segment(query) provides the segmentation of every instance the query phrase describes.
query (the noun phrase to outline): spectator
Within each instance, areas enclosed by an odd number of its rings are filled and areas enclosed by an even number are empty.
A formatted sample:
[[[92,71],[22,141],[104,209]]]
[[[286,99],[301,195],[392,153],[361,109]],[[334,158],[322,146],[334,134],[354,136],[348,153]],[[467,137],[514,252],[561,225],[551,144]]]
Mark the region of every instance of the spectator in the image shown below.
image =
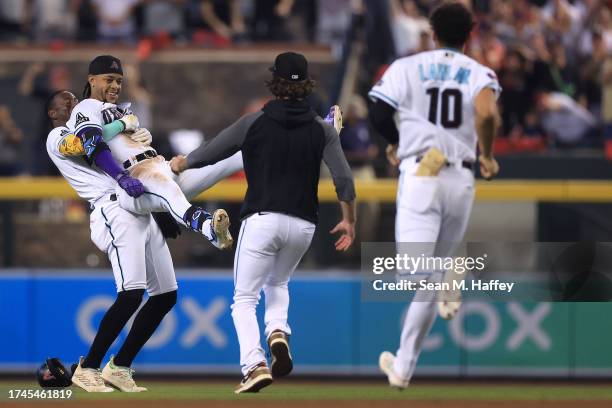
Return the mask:
[[[32,63],[25,71],[18,85],[18,90],[19,94],[35,99],[40,107],[40,116],[32,120],[38,119],[38,125],[34,137],[30,140],[32,156],[33,159],[32,164],[31,173],[35,175],[59,175],[58,171],[55,165],[49,160],[45,145],[47,135],[50,128],[50,124],[47,114],[42,107],[46,102],[53,92],[62,89],[71,89],[71,80],[70,73],[67,66],[63,64],[54,64],[49,67],[42,63]]]
[[[391,23],[396,55],[401,57],[415,53],[422,45],[422,33],[428,33],[430,29],[428,21],[420,13],[414,0],[391,0]]]
[[[33,22],[33,32],[35,40],[40,42],[58,39],[67,40],[73,39],[76,36],[78,7],[74,0],[30,0],[32,9],[30,14]]]
[[[602,116],[604,127],[604,135],[606,139],[606,156],[608,159],[612,159],[612,56],[608,56],[603,64],[602,81],[603,90],[602,101]]]
[[[358,95],[352,95],[344,115],[344,127],[340,136],[341,144],[348,162],[349,162],[355,180],[368,181],[376,180],[376,176],[373,164],[378,155],[378,148],[371,136],[367,121],[368,111],[364,98]],[[380,206],[378,202],[373,201],[371,202],[364,202],[359,204],[359,212],[363,220],[372,220],[377,218],[380,212]],[[375,240],[375,231],[376,223],[362,222],[358,227],[357,235],[361,242],[366,242]]]
[[[597,131],[597,120],[591,113],[569,96],[560,92],[542,92],[537,97],[538,108],[540,112],[541,121],[543,130],[551,137],[555,146],[561,148],[584,147],[597,147],[600,143],[599,135]]]
[[[211,41],[214,45],[224,45],[234,42],[244,40],[246,31],[239,0],[190,0],[188,7],[188,26],[193,35],[196,42],[208,42],[207,34],[213,34]]]
[[[524,126],[526,112],[530,107],[528,102],[531,98],[529,87],[525,57],[517,50],[511,50],[507,54],[503,67],[498,74],[500,84],[503,90],[500,99],[503,109],[502,113],[503,133],[508,134],[515,130],[521,130]]]
[[[336,56],[340,56],[342,51],[342,47],[346,39],[346,36],[351,23],[352,15],[352,0],[318,0],[317,15],[317,42],[324,44],[330,45],[332,49],[332,53]]]
[[[92,0],[92,4],[96,14],[98,26],[98,40],[104,43],[124,42],[129,43],[135,41],[135,24],[133,16],[134,9],[141,0]]]
[[[251,36],[254,41],[292,41],[293,38],[287,26],[287,20],[291,13],[294,4],[294,0],[255,0],[255,6],[253,15],[253,19],[251,23]]]
[[[154,128],[152,108],[153,102],[151,93],[148,92],[144,86],[142,79],[141,72],[138,65],[131,63],[126,63],[123,67],[125,77],[129,79],[125,82],[125,94],[126,100],[132,104],[131,109],[138,118],[141,127],[149,129],[153,132]]]
[[[97,39],[98,28],[98,24],[96,12],[93,3],[94,0],[78,0],[77,13],[77,41],[92,42]]]
[[[4,0],[0,2],[0,41],[13,41],[26,39],[30,31],[30,22],[28,2],[30,0]]]
[[[174,38],[181,37],[184,33],[185,29],[184,16],[184,7],[186,4],[186,0],[145,0],[144,5],[144,31],[145,35],[154,36],[168,34]]]
[[[7,106],[0,105],[0,176],[13,176],[21,173],[20,158],[20,146],[23,141],[23,133],[16,125]]]
[[[593,33],[592,36],[593,51],[586,61],[580,66],[580,93],[579,100],[583,106],[587,107],[587,109],[597,117],[601,117],[601,109],[603,82],[603,67],[607,57],[607,54],[603,37],[600,33]]]

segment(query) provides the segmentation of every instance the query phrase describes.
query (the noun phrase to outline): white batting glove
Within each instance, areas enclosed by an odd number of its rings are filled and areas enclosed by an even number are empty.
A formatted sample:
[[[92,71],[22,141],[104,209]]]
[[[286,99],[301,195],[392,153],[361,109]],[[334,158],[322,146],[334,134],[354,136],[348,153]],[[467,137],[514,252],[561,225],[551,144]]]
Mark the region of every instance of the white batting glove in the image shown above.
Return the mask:
[[[141,143],[147,146],[151,144],[152,140],[152,136],[149,130],[145,128],[139,128],[133,133],[129,135],[130,139],[136,142]]]
[[[126,115],[121,118],[120,121],[122,121],[124,125],[124,131],[136,131],[139,127],[139,121],[136,115],[130,114],[131,115]]]

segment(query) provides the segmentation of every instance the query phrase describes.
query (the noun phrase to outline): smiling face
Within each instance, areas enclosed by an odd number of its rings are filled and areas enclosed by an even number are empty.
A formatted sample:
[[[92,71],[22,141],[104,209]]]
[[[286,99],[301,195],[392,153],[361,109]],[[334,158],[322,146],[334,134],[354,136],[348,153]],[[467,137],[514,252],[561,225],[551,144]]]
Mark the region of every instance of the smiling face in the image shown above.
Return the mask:
[[[68,91],[62,91],[54,97],[50,105],[47,113],[49,117],[53,121],[54,127],[65,125],[68,120],[73,109],[79,102],[75,95]]]
[[[109,74],[93,75],[89,75],[88,80],[91,87],[91,98],[110,103],[116,103],[121,92],[123,76],[115,73],[107,73]]]

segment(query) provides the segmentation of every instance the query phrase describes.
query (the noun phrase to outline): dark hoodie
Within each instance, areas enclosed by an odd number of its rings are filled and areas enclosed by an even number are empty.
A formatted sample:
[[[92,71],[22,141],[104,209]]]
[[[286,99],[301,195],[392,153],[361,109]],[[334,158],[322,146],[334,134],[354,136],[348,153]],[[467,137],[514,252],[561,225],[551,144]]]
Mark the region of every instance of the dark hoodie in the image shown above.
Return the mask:
[[[188,168],[200,167],[212,164],[229,157],[241,149],[248,187],[241,213],[241,219],[257,212],[276,212],[292,215],[316,223],[318,212],[318,199],[317,195],[321,160],[325,160],[331,171],[339,201],[352,201],[355,197],[354,185],[351,172],[341,148],[338,135],[333,127],[325,122],[314,112],[306,102],[293,100],[289,101],[275,100],[265,105],[262,111],[244,116],[209,142],[196,149],[187,156]]]

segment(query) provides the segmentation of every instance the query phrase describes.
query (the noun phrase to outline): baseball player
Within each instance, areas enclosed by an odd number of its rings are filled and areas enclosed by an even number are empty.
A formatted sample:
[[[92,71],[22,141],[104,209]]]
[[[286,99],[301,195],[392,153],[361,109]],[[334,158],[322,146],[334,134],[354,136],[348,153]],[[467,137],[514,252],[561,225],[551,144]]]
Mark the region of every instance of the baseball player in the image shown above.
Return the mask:
[[[462,242],[474,198],[474,178],[472,169],[476,160],[476,146],[480,148],[479,164],[482,176],[489,180],[498,173],[499,167],[492,154],[493,140],[500,122],[496,101],[501,89],[493,71],[463,54],[464,48],[474,24],[471,12],[462,3],[444,3],[434,10],[430,19],[438,49],[421,53],[395,61],[369,93],[372,103],[370,115],[372,125],[391,143],[387,150],[389,160],[399,165],[400,175],[398,186],[396,223],[395,230],[396,242],[432,243],[426,256],[453,256],[457,243]],[[379,360],[380,368],[387,376],[391,386],[402,389],[407,387],[413,374],[422,345],[436,318],[436,294],[428,294],[412,302],[405,317],[399,348],[395,356],[389,352],[382,352]],[[429,281],[436,282],[443,279],[444,271],[422,272]]]
[[[86,121],[93,123],[82,111],[78,111],[71,128],[65,126],[66,121],[78,102],[74,96],[67,92],[55,93],[49,102],[47,111],[55,126],[47,140],[47,149],[51,158],[79,195],[91,203],[93,210],[91,217],[92,240],[102,250],[108,252],[117,284],[118,298],[105,315],[86,358],[81,358],[73,376],[73,383],[90,392],[109,392],[113,389],[105,385],[105,381],[125,392],[137,392],[146,390],[134,383],[130,366],[135,356],[150,337],[165,315],[176,302],[177,286],[171,259],[164,237],[149,213],[137,214],[125,210],[119,205],[117,197],[123,195],[139,197],[144,191],[144,185],[124,171],[119,170],[102,138],[104,134],[113,133],[113,124],[119,124],[123,132],[135,118],[122,117],[120,122],[113,121],[101,128],[101,122],[88,126],[80,126]],[[150,293],[148,300],[136,316],[131,330],[116,357],[112,358],[102,371],[99,370],[103,357],[126,323],[139,306],[145,289]],[[135,132],[128,143],[135,148],[150,141],[150,133]],[[107,87],[101,86],[114,102],[119,95],[116,76]],[[111,58],[102,57],[103,67],[115,74],[121,63]],[[228,223],[219,223],[222,229],[215,229],[215,223],[208,218],[208,224],[217,237],[223,237],[227,230]],[[101,78],[90,78],[90,81],[105,80],[104,71]],[[222,242],[223,238],[214,237],[212,241]],[[87,113],[94,117],[99,114],[92,111]],[[98,93],[97,97],[101,99],[107,97]],[[192,216],[191,221],[197,220],[199,216]],[[82,154],[74,154],[81,148]]]
[[[234,262],[234,299],[232,314],[240,346],[240,356],[243,378],[234,393],[256,392],[271,383],[274,378],[289,375],[293,366],[288,340],[292,332],[287,322],[289,301],[288,281],[310,244],[317,220],[318,208],[317,192],[321,159],[325,161],[331,172],[342,211],[342,219],[331,232],[341,234],[335,245],[338,251],[348,250],[354,240],[355,214],[355,194],[352,174],[341,149],[337,131],[315,113],[304,99],[311,93],[314,83],[309,77],[307,61],[304,56],[291,52],[280,54],[275,61],[272,78],[266,85],[277,99],[268,103],[261,111],[245,115],[207,144],[196,149],[187,156],[179,156],[172,159],[171,166],[176,173],[189,168],[211,165],[241,150],[248,187],[241,213],[242,222]],[[263,288],[265,296],[265,334],[272,358],[270,371],[260,341],[260,333],[256,316],[256,308]],[[332,109],[332,113],[339,114],[339,109]]]

